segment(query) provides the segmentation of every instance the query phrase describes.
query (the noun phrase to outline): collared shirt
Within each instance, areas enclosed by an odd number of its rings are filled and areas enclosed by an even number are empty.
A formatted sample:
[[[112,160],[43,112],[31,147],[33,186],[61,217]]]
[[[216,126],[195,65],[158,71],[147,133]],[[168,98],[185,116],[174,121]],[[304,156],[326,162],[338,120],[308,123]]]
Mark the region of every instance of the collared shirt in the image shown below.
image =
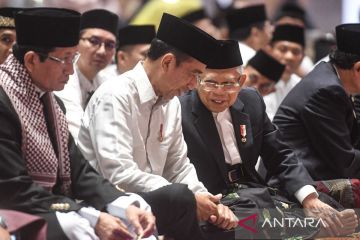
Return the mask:
[[[239,161],[233,162],[228,152],[224,142],[224,137],[229,138],[235,143],[235,146],[237,146],[236,142],[235,133],[234,131],[230,131],[225,137],[221,131],[221,127],[218,121],[225,121],[232,124],[231,113],[230,115],[230,111],[228,108],[222,112],[218,113],[212,113],[215,120],[216,125],[221,141],[224,152],[224,155],[226,163],[233,165],[238,163],[242,163],[242,162],[238,148],[236,148],[239,159]],[[313,193],[317,194],[316,190],[313,186],[309,185],[305,185],[295,192],[294,196],[301,204],[305,198],[309,195]],[[228,129],[232,129],[234,128],[230,128]]]
[[[77,66],[76,69],[76,70],[78,77],[80,87],[81,97],[81,105],[84,110],[86,106],[87,101],[88,103],[89,94],[93,95],[92,94],[106,79],[102,72],[101,71],[91,80],[87,79],[81,72],[78,68]]]
[[[264,100],[266,107],[266,112],[270,120],[273,120],[278,108],[283,100],[293,87],[294,87],[300,82],[301,78],[295,74],[291,74],[289,81],[286,82],[282,80],[280,80],[275,84],[276,91],[265,96],[264,95]]]
[[[89,160],[90,164],[113,183],[128,191],[135,192],[145,192],[154,190],[171,183],[181,183],[188,184],[189,189],[194,192],[207,190],[203,184],[198,180],[195,169],[187,157],[187,147],[183,136],[181,122],[181,110],[179,101],[176,97],[167,102],[163,102],[157,97],[141,63],[138,63],[134,69],[123,74],[117,78],[107,81],[99,87],[91,99],[83,117],[82,124],[79,134],[79,146],[85,158]]]
[[[66,110],[66,116],[69,126],[69,130],[73,137],[76,143],[78,138],[78,134],[81,124],[81,119],[83,115],[84,111],[85,105],[86,100],[89,95],[88,92],[94,91],[98,86],[106,80],[103,74],[99,74],[94,78],[93,83],[86,79],[84,75],[79,70],[75,64],[74,66],[74,74],[70,76],[68,82],[65,86],[63,90],[54,92],[62,101],[64,103]]]
[[[237,141],[236,140],[231,117],[229,109],[228,108],[223,111],[224,112],[216,113],[212,113],[214,118],[217,129],[217,130],[219,134],[223,149],[225,160],[227,164],[234,165],[240,163],[242,163],[241,159],[237,145]],[[225,141],[231,141],[231,146],[234,147],[234,148],[231,155],[228,149],[225,145]],[[223,123],[231,126],[224,129],[222,129]]]

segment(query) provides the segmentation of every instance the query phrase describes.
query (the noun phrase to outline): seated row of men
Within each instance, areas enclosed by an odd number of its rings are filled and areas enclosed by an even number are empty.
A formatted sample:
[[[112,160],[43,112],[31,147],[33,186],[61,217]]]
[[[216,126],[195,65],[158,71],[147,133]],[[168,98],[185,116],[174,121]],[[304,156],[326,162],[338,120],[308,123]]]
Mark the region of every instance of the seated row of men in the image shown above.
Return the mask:
[[[245,190],[254,186],[268,190],[266,181],[254,170],[258,157],[262,157],[272,183],[277,186],[284,199],[310,210],[310,216],[323,219],[326,227],[313,229],[307,235],[344,235],[353,233],[358,225],[358,219],[354,211],[336,211],[342,207],[324,194],[319,196],[312,178],[299,158],[284,142],[279,130],[272,124],[266,114],[263,99],[256,90],[248,88],[241,90],[246,78],[242,71],[242,60],[237,42],[232,40],[217,40],[187,22],[168,14],[163,15],[158,31],[145,60],[140,62],[131,70],[101,84],[87,103],[78,136],[77,147],[69,132],[63,104],[52,92],[62,90],[73,72],[78,55],[79,32],[81,40],[105,49],[112,44],[99,38],[97,44],[89,31],[80,32],[81,20],[80,14],[71,10],[46,8],[28,10],[17,13],[15,17],[17,40],[10,55],[0,67],[0,121],[3,126],[0,131],[0,207],[39,215],[47,220],[49,239],[88,239],[131,238],[135,235],[154,238],[155,223],[159,233],[178,239],[204,239],[213,237],[214,233],[202,231],[198,221],[205,221],[223,229],[234,229],[239,220],[230,208],[221,203],[222,196],[234,192],[250,201],[258,197],[255,192],[245,196]],[[359,52],[358,48],[349,39],[360,37],[359,24],[337,26],[339,48],[332,59],[339,87],[342,79],[348,93],[356,92],[357,68],[358,60],[350,66],[342,65],[343,55]],[[315,93],[307,91],[311,98],[330,96],[328,91],[312,89]],[[253,208],[262,208],[274,203],[272,198],[267,198],[266,204],[257,203]],[[314,73],[333,65],[326,63],[320,65]],[[230,239],[234,239],[234,232],[221,232]],[[303,108],[316,115],[306,104],[302,103]],[[237,204],[236,208],[245,209],[247,205]],[[334,98],[342,97],[336,92]],[[296,99],[305,101],[304,96]],[[103,64],[100,58],[98,64]]]

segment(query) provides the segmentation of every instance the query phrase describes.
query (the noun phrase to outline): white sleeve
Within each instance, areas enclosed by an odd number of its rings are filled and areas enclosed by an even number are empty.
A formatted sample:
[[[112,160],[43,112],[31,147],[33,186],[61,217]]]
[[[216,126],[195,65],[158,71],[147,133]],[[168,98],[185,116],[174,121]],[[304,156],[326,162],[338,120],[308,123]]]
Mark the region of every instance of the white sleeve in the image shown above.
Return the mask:
[[[81,93],[79,81],[75,70],[74,74],[70,76],[69,80],[62,91],[54,91],[55,95],[59,97],[65,105],[66,111],[66,116],[69,126],[69,130],[73,137],[76,143],[78,142],[78,135],[81,124],[81,119],[83,115],[84,111],[81,104]]]
[[[316,193],[318,197],[319,196],[315,188],[311,185],[305,185],[295,192],[295,194],[294,194],[297,200],[301,203],[302,203],[305,198],[309,195],[313,193]]]
[[[173,141],[170,146],[165,167],[166,171],[164,171],[164,177],[172,182],[187,184],[189,189],[193,192],[207,192],[207,190],[203,184],[203,183],[199,181],[194,165],[192,164],[187,156],[187,146],[183,135],[181,117],[181,109],[179,101],[177,97],[171,104],[174,104],[171,106],[173,110],[171,114],[176,114],[176,118],[174,131],[172,134]]]
[[[99,172],[112,183],[119,186],[129,192],[148,192],[170,184],[172,184],[161,176],[145,172],[140,169],[133,158],[133,142],[132,131],[137,131],[138,127],[132,118],[132,110],[127,98],[122,96],[114,96],[110,92],[100,97],[95,107],[94,113],[89,118],[89,125],[85,127],[89,130],[91,142],[97,159],[97,167]]]

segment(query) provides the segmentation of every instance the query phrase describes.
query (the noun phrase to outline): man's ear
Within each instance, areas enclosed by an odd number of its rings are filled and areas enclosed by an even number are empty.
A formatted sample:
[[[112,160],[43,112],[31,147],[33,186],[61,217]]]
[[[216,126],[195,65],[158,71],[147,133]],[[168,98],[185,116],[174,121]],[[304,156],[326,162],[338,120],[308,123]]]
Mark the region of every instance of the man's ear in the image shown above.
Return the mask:
[[[240,78],[240,87],[243,87],[244,84],[246,79],[247,79],[247,75],[246,74],[242,74]]]
[[[162,56],[161,61],[161,68],[162,68],[164,72],[168,72],[168,71],[176,66],[176,59],[174,55],[175,54],[170,53],[166,53],[166,54]]]
[[[37,55],[34,51],[30,51],[26,53],[25,52],[24,59],[24,64],[27,70],[31,73],[34,71],[35,64],[39,63],[40,61],[38,54]]]
[[[121,51],[120,49],[117,53],[117,58],[118,64],[119,62],[122,66],[122,64],[125,60],[126,57],[125,54],[126,56],[125,52]]]
[[[359,77],[360,75],[360,61],[357,61],[354,65],[353,70],[354,68],[355,74],[357,74]]]

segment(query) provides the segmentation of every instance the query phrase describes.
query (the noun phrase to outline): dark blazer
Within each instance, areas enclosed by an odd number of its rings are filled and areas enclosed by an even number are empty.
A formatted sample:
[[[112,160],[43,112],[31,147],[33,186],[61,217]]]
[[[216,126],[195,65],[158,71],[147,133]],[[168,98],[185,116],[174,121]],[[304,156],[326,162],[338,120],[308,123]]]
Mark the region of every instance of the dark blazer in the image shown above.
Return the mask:
[[[99,210],[104,210],[106,204],[125,194],[118,190],[106,180],[98,175],[98,174],[89,164],[77,148],[70,134],[69,148],[71,165],[71,176],[73,196],[65,196],[50,192],[33,182],[27,172],[25,160],[22,155],[21,146],[22,137],[20,120],[3,88],[0,87],[0,188],[0,208],[17,210],[41,216],[45,218],[50,222],[48,230],[49,234],[48,239],[58,239],[58,235],[51,235],[54,229],[50,228],[54,225],[57,230],[61,229],[56,220],[55,211],[50,206],[55,203],[68,203],[71,207],[65,211],[76,211],[82,207],[74,199],[83,200],[83,204],[92,206]]]
[[[298,162],[292,151],[284,143],[280,142],[278,137],[279,132],[270,121],[265,112],[265,105],[261,96],[254,88],[246,88],[241,90],[239,96],[234,104],[230,109],[232,119],[238,147],[243,164],[255,183],[266,184],[254,168],[260,155],[263,159],[265,165],[268,170],[270,175],[277,175],[281,180],[281,187],[290,197],[303,186],[314,183],[303,166],[298,164]],[[188,148],[188,156],[190,160],[195,166],[199,178],[212,194],[223,192],[228,186],[228,182],[227,170],[220,138],[212,114],[204,105],[199,98],[196,90],[180,98],[182,109],[182,124],[184,135]],[[240,129],[240,125],[246,125],[247,139],[246,143],[241,143]]]
[[[273,121],[278,126],[282,133],[283,139],[293,147],[301,160],[312,176],[316,180],[322,180],[344,178],[360,178],[360,152],[354,148],[358,141],[358,127],[354,115],[352,103],[341,82],[333,66],[329,63],[322,62],[309,74],[289,93],[280,106]]]

